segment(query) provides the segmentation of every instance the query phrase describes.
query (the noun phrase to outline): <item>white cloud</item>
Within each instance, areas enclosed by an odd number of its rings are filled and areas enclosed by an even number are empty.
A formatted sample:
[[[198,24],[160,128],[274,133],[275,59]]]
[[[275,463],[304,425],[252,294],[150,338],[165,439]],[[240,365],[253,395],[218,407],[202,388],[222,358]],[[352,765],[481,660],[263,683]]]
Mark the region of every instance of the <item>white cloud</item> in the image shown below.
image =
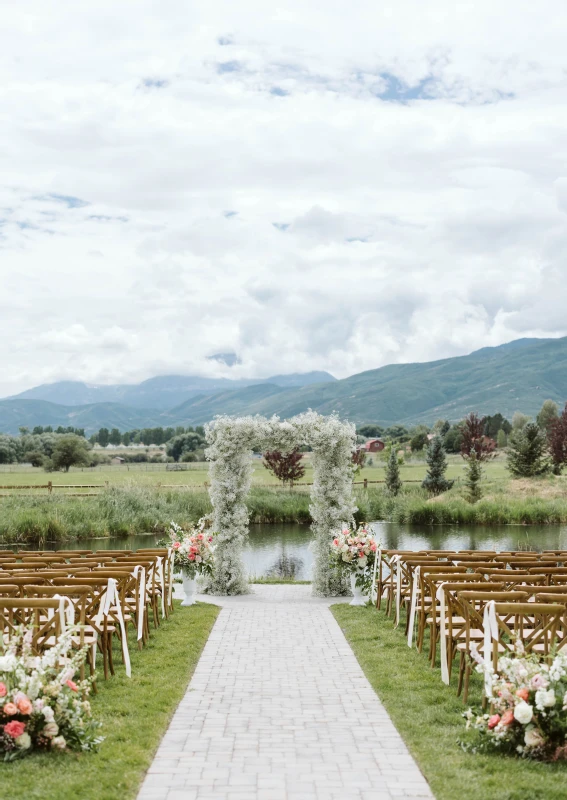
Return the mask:
[[[567,169],[563,154],[567,131],[567,12],[560,0],[539,3],[481,0],[464,8],[441,1],[404,0],[385,6],[362,0],[326,7],[309,0],[271,8],[255,0],[157,4],[148,0],[84,3],[80,13],[66,0],[48,9],[37,1],[5,9],[0,40],[4,73],[0,94],[0,396],[49,380],[75,378],[97,383],[135,381],[160,373],[226,374],[227,367],[206,357],[217,352],[237,352],[242,360],[229,374],[265,376],[291,370],[327,369],[339,376],[391,362],[440,358],[523,336],[566,335]]]

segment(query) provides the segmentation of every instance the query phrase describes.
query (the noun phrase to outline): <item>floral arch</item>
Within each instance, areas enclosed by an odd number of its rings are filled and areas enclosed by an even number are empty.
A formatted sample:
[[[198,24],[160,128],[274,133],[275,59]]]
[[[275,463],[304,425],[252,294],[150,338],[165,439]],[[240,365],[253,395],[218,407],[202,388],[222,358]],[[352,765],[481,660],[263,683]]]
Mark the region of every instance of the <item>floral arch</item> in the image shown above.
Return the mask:
[[[253,451],[279,450],[285,453],[304,445],[312,447],[313,479],[310,509],[314,539],[315,558],[313,580],[313,594],[320,596],[338,596],[349,592],[344,579],[333,570],[330,563],[329,550],[332,537],[343,523],[351,523],[356,509],[353,492],[353,472],[352,455],[356,441],[355,426],[341,420],[335,415],[325,416],[309,411],[287,420],[252,416],[238,418],[219,416],[206,426],[207,449],[206,456],[210,463],[210,492],[213,508],[213,529],[217,531],[214,574],[209,585],[209,593],[219,595],[246,594],[249,590],[242,557],[242,549],[247,537],[249,520],[246,498],[250,490],[252,470],[251,455]]]

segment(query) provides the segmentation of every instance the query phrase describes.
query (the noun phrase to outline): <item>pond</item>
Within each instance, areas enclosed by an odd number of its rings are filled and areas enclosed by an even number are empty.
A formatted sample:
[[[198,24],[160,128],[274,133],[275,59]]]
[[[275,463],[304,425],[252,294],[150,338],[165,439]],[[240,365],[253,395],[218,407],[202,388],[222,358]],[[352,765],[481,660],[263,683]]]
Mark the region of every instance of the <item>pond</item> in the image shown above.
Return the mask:
[[[377,521],[373,526],[376,535],[384,548],[417,550],[426,548],[459,550],[468,549],[520,550],[567,549],[567,526],[457,526],[451,525],[437,526],[399,525]],[[310,528],[306,525],[290,524],[252,525],[247,545],[244,551],[244,560],[250,577],[287,577],[299,580],[310,580],[314,556],[309,546],[312,538]],[[154,545],[159,536],[149,534],[121,538],[93,539],[64,545],[69,549],[135,549]]]

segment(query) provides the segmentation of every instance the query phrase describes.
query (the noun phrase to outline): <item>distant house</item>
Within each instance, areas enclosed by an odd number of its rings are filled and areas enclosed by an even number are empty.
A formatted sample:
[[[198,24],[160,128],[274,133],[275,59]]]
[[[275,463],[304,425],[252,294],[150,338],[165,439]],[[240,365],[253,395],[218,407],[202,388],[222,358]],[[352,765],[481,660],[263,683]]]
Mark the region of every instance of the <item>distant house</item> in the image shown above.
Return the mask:
[[[116,465],[123,464],[125,463],[125,459],[121,457],[117,456],[116,456],[111,459],[111,464]]]
[[[376,453],[381,451],[385,449],[385,444],[383,440],[377,438],[371,439],[366,442],[363,447],[367,453]]]

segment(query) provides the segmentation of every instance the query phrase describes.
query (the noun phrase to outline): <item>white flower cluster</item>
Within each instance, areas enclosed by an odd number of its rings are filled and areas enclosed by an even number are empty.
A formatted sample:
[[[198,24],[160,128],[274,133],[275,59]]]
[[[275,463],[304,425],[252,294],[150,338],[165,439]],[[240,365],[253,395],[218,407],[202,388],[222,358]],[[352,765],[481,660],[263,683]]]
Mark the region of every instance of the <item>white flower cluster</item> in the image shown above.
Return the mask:
[[[355,427],[333,415],[327,417],[308,411],[284,422],[275,416],[269,419],[260,416],[236,418],[220,416],[206,426],[207,448],[206,455],[210,463],[210,494],[213,506],[213,528],[217,533],[214,572],[209,587],[211,594],[241,594],[249,591],[242,558],[242,548],[248,532],[248,512],[245,501],[250,488],[252,471],[251,462],[252,451],[278,450],[288,452],[299,446],[308,445],[313,449],[312,461],[314,473],[310,510],[313,521],[315,561],[313,580],[313,593],[320,596],[335,596],[349,592],[345,579],[329,567],[329,546],[335,531],[352,522],[356,510],[352,487],[354,469],[352,456],[356,440]]]

